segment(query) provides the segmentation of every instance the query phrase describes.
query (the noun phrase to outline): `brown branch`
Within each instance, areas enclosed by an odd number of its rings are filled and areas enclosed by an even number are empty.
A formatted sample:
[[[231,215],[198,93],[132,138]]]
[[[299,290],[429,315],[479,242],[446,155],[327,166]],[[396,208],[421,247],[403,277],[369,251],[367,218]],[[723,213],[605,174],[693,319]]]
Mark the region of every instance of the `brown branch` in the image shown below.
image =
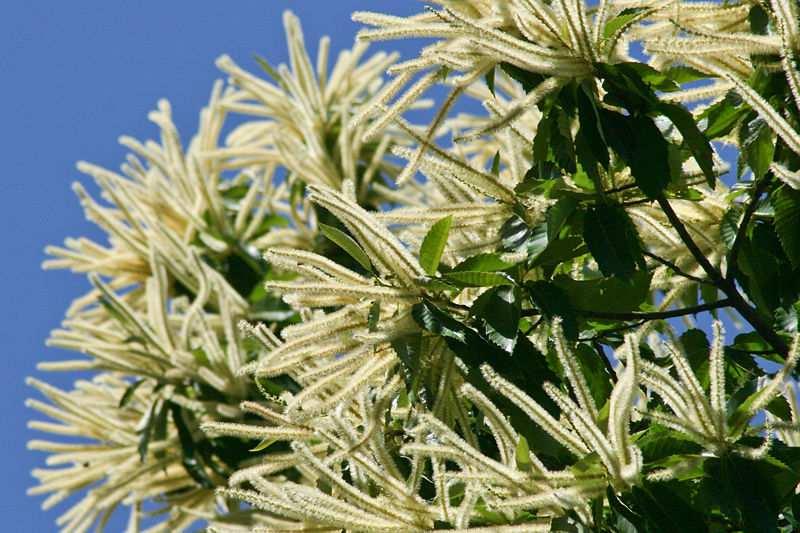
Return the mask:
[[[644,255],[669,268],[679,275],[686,278],[696,282],[706,284],[710,284],[709,281],[687,273],[681,269],[674,263],[668,260],[647,251],[643,251],[643,255]]]
[[[673,227],[694,258],[700,265],[717,288],[723,292],[728,298],[732,307],[736,309],[743,318],[748,321],[757,333],[782,355],[788,355],[789,349],[786,343],[763,319],[758,313],[745,299],[738,290],[735,283],[731,280],[724,278],[718,270],[714,268],[697,245],[680,219],[672,208],[667,199],[663,195],[657,199],[659,204]]]
[[[721,308],[731,306],[732,302],[728,299],[722,299],[715,302],[677,309],[665,311],[649,312],[609,312],[582,310],[576,309],[575,312],[586,317],[615,320],[658,320],[678,317]]]

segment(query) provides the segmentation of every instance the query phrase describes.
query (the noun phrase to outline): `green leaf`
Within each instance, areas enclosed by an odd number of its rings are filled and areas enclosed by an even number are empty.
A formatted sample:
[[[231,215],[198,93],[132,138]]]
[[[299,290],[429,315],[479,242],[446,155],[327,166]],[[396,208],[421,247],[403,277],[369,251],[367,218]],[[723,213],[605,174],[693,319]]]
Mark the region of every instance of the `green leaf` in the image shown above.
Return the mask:
[[[740,204],[733,204],[722,216],[720,224],[720,237],[727,250],[731,249],[736,238],[740,222],[743,215],[744,209]]]
[[[587,253],[588,249],[580,236],[572,236],[550,242],[546,248],[529,264],[533,267],[541,266],[553,268],[562,263],[583,255]]]
[[[638,310],[641,304],[645,302],[650,293],[650,284],[651,276],[649,272],[642,270],[634,273],[629,280],[624,281],[615,277],[586,280],[575,280],[565,275],[560,275],[553,278],[553,283],[564,291],[573,307],[585,311],[628,312]]]
[[[392,346],[401,362],[400,369],[408,394],[412,400],[419,398],[419,392],[421,385],[421,370],[420,366],[422,347],[422,336],[418,333],[398,337],[392,341]],[[423,394],[422,399],[426,398]]]
[[[473,305],[471,312],[475,317],[481,320],[486,338],[504,351],[509,353],[513,352],[517,342],[519,321],[520,317],[519,290],[513,287],[503,286],[494,288],[482,294]]]
[[[347,253],[361,265],[365,270],[372,271],[372,264],[367,254],[355,240],[347,234],[337,228],[320,223],[319,227],[324,236],[333,242]]]
[[[665,482],[655,482],[643,481],[640,486],[633,487],[631,491],[630,503],[642,516],[647,526],[644,531],[670,531],[690,533],[704,533],[708,530],[705,521],[705,514],[693,508],[688,501],[690,497],[690,485],[674,480]]]
[[[573,340],[577,339],[578,333],[577,320],[573,309],[570,303],[569,298],[563,289],[551,282],[540,280],[538,281],[526,281],[525,286],[534,304],[541,312],[544,317],[550,320],[556,317],[562,317],[563,332],[567,338]]]
[[[492,162],[490,173],[495,176],[499,176],[500,166],[500,153],[501,152],[497,151],[494,156]]]
[[[785,478],[792,479],[796,485],[797,473],[777,462],[748,460],[731,454],[721,458],[710,458],[705,463],[707,477],[703,480],[709,487],[709,491],[719,503],[722,511],[732,522],[747,532],[764,533],[778,531],[777,519],[783,501],[792,493],[793,485],[789,483],[776,483],[777,479]]]
[[[517,215],[514,215],[504,223],[500,230],[502,250],[512,252],[526,251],[530,260],[539,255],[547,246],[548,242],[547,235],[547,224],[543,223],[539,224],[533,228],[529,227],[525,221]]]
[[[800,267],[800,192],[783,185],[772,195],[771,199],[774,209],[774,220],[776,232],[786,255],[795,269]]]
[[[544,79],[543,75],[525,70],[512,64],[503,62],[499,65],[510,77],[520,83],[527,94],[538,86]]]
[[[271,438],[264,438],[258,445],[248,451],[253,452],[257,452],[262,451],[266,449],[277,441],[277,439]]]
[[[490,363],[496,372],[519,387],[552,413],[557,413],[555,405],[544,392],[540,384],[544,381],[557,382],[557,378],[547,366],[544,356],[537,350],[526,336],[519,332],[513,353],[509,354],[485,338],[474,329],[460,322],[429,301],[425,300],[412,308],[412,316],[423,329],[442,336],[450,349],[454,351],[470,370],[465,376],[468,381],[486,395],[508,416],[514,428],[527,439],[540,456],[546,455],[557,460],[562,465],[567,457],[565,450],[542,430],[515,404],[496,392],[484,379],[479,369],[483,363]]]
[[[368,330],[371,332],[375,332],[380,318],[380,300],[376,300],[370,307],[368,315]]]
[[[495,95],[495,68],[494,66],[489,70],[488,70],[485,76],[485,80],[488,88],[492,95]]]
[[[684,65],[675,65],[667,69],[664,74],[677,83],[682,84],[700,80],[708,78],[708,75],[694,68]]]
[[[452,270],[453,272],[460,271],[468,271],[491,272],[505,270],[515,265],[505,261],[496,253],[482,253],[468,258],[455,266]]]
[[[619,15],[613,18],[606,23],[603,29],[603,37],[607,39],[613,36],[617,32],[636,19],[640,14],[643,8],[627,8],[622,10]]]
[[[769,169],[770,164],[772,163],[775,151],[775,134],[762,118],[759,117],[750,122],[746,128],[742,128],[741,134],[744,139],[741,145],[743,151],[746,155],[747,162],[753,173],[755,179],[759,179],[763,177]]]
[[[210,480],[198,458],[196,456],[196,450],[195,443],[190,430],[187,425],[183,417],[182,408],[177,404],[173,402],[169,402],[170,409],[175,426],[178,434],[182,455],[182,464],[188,475],[203,488],[210,489],[214,487],[214,483]]]
[[[446,281],[460,287],[488,287],[502,285],[514,285],[514,280],[506,274],[498,272],[468,271],[452,271],[442,274],[442,278]]]
[[[668,144],[663,135],[651,118],[643,115],[627,116],[604,109],[600,113],[606,140],[630,168],[635,181],[642,191],[650,198],[658,198],[669,184],[671,179]]]
[[[576,99],[580,122],[580,126],[576,138],[576,150],[579,138],[582,140],[581,144],[585,144],[594,160],[599,163],[604,169],[608,169],[609,161],[608,149],[600,123],[600,117],[594,94],[589,92],[590,91],[582,86],[576,90]],[[578,156],[582,159],[581,164],[586,168],[588,162],[586,155],[582,155],[582,150],[578,149]]]
[[[139,441],[137,446],[137,450],[140,458],[140,462],[144,463],[146,457],[153,431],[154,424],[156,417],[156,408],[160,402],[158,400],[154,400],[146,414],[142,429],[140,430]]]
[[[575,198],[567,196],[560,199],[548,209],[546,214],[547,226],[547,237],[548,241],[553,241],[558,237],[561,230],[564,225],[569,218],[575,211],[578,205],[578,201]]]
[[[434,224],[424,238],[420,248],[419,261],[423,269],[431,276],[435,275],[437,270],[446,245],[453,219],[452,216],[447,216]]]
[[[119,401],[118,405],[119,409],[125,407],[133,397],[133,395],[137,388],[143,384],[147,380],[143,378],[132,382],[125,390]]]
[[[681,134],[686,144],[706,177],[706,182],[710,188],[714,188],[716,178],[713,167],[713,151],[706,136],[700,131],[691,113],[685,108],[678,104],[663,103],[658,107],[659,111],[671,121]]]
[[[600,205],[589,209],[584,226],[584,239],[589,250],[605,276],[617,276],[624,279],[629,279],[638,268],[645,268],[645,263],[640,242],[635,227],[624,209],[618,206],[608,205]]]
[[[522,471],[530,471],[532,464],[530,457],[530,449],[527,440],[524,436],[520,436],[516,448],[515,456],[517,468]]]
[[[707,119],[707,124],[704,131],[705,137],[712,140],[729,134],[736,124],[748,111],[747,107],[741,105],[741,100],[735,92],[731,92],[726,95],[724,99],[704,111],[699,117]]]
[[[702,453],[703,448],[682,433],[657,424],[651,424],[640,438],[636,440],[636,444],[642,452],[644,461],[648,463],[665,460],[670,463],[676,455],[689,455]],[[689,463],[684,459],[684,464]]]
[[[577,345],[574,352],[575,356],[579,363],[596,405],[602,406],[609,400],[613,387],[612,379],[616,377],[609,374],[607,366],[604,361],[605,355],[600,353],[588,344],[582,343]]]

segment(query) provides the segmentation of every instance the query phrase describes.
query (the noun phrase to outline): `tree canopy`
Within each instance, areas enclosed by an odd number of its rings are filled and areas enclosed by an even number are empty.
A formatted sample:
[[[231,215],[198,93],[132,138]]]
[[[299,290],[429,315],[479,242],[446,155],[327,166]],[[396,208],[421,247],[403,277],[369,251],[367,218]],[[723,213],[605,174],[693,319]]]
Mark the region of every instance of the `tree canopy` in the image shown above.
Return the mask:
[[[216,64],[230,79],[215,85],[195,136],[183,145],[165,100],[149,117],[160,129],[160,141],[121,140],[132,152],[119,173],[81,162],[101,191],[102,201],[75,185],[87,217],[108,233],[108,243],[75,238],[50,249],[46,266],[88,274],[94,289],[77,299],[48,343],[81,353],[81,359],[41,363],[40,369],[90,373],[67,391],[30,379],[46,400],[29,400],[29,406],[51,419],[30,425],[53,436],[28,446],[49,453],[47,467],[33,472],[47,508],[78,492],[81,496],[57,521],[68,532],[102,527],[118,507],[130,508],[129,531],[180,531],[205,522],[213,531],[551,531],[794,531],[800,528],[800,422],[795,385],[800,302],[800,19],[795,1],[702,3],[685,1],[440,0],[410,18],[358,11],[358,41],[331,64],[327,38],[311,59],[297,18],[284,14],[290,64],[275,67],[259,56],[260,76],[245,70],[223,55]],[[368,41],[428,38],[417,58],[367,52]],[[466,113],[458,106],[467,99],[481,102],[486,113]],[[429,122],[414,123],[408,112],[429,108]],[[720,148],[732,149],[735,158],[720,158]],[[438,86],[442,99],[423,98]]]

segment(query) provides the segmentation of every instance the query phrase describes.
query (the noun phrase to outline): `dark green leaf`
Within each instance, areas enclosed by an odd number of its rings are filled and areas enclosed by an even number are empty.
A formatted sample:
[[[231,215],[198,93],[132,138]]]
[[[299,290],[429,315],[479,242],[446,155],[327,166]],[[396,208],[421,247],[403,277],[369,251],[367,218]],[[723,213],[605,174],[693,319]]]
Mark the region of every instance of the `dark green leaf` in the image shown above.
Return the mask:
[[[132,398],[134,393],[138,387],[142,385],[147,379],[142,378],[131,383],[125,390],[119,401],[118,406],[120,408],[125,407],[129,402]]]
[[[800,192],[783,185],[770,197],[774,208],[775,228],[784,251],[794,268],[800,267]]]
[[[495,68],[494,66],[488,70],[485,76],[485,80],[488,88],[492,95],[495,95]]]
[[[548,209],[546,216],[547,224],[547,237],[548,241],[553,241],[558,237],[561,230],[567,220],[574,212],[578,205],[578,201],[571,197],[563,197]]]
[[[182,453],[182,464],[188,475],[203,488],[210,489],[214,487],[214,483],[210,480],[198,458],[196,456],[196,450],[195,443],[190,430],[187,425],[183,417],[182,408],[177,404],[170,402],[170,408],[172,416],[178,435]]]
[[[630,168],[636,183],[649,198],[658,198],[669,184],[671,179],[668,145],[663,135],[651,118],[646,116],[627,116],[604,109],[601,111],[602,127],[606,134],[606,139]]]
[[[372,271],[372,265],[368,256],[357,242],[347,234],[337,228],[320,223],[319,227],[323,235],[340,247],[361,265],[365,270]]]
[[[497,272],[471,271],[453,271],[442,274],[442,278],[446,281],[454,285],[461,287],[488,287],[502,285],[511,285],[515,282],[511,277],[503,273]]]
[[[608,21],[603,28],[603,37],[607,39],[613,36],[617,32],[624,28],[627,25],[632,23],[640,14],[643,8],[628,8],[621,11],[620,14]]]
[[[490,363],[496,372],[519,387],[552,413],[556,412],[553,402],[544,392],[540,384],[544,381],[554,381],[558,379],[548,368],[544,358],[525,335],[519,332],[513,353],[509,354],[487,340],[474,329],[456,320],[431,302],[425,300],[412,308],[412,315],[418,324],[426,330],[443,336],[448,345],[470,369],[466,376],[468,381],[492,399],[495,404],[508,416],[515,429],[527,439],[541,457],[545,455],[556,460],[555,464],[563,465],[566,458],[564,449],[530,420],[517,405],[500,395],[484,380],[479,369],[483,363]]]
[[[599,205],[589,210],[586,216],[586,222],[584,226],[584,239],[590,251],[604,275],[609,276],[616,276],[626,279],[630,278],[638,268],[644,268],[645,264],[638,235],[634,226],[624,209],[620,207],[611,205]]]
[[[691,113],[681,105],[677,104],[662,103],[657,109],[671,121],[681,134],[686,144],[706,177],[706,181],[709,187],[713,189],[716,178],[713,167],[713,151],[708,140],[705,136],[699,129]]]
[[[392,346],[396,353],[401,363],[401,373],[409,395],[412,399],[419,398],[419,391],[421,384],[421,367],[420,369],[422,346],[422,338],[420,334],[412,334],[397,338],[392,341]]]
[[[758,4],[753,4],[748,13],[748,19],[751,30],[754,34],[766,35],[769,22],[769,16],[762,6]]]
[[[540,280],[541,281],[526,282],[525,286],[533,302],[545,318],[551,320],[556,317],[562,317],[563,331],[568,339],[577,339],[578,333],[577,320],[574,311],[571,306],[568,296],[564,290],[551,282]]]
[[[705,333],[701,330],[694,328],[688,330],[681,335],[680,339],[682,348],[688,359],[691,367],[701,384],[707,386],[709,382],[709,357],[710,345]]]
[[[431,276],[435,274],[437,270],[448,239],[450,228],[453,220],[452,216],[447,216],[434,224],[424,238],[420,248],[419,259],[420,264],[425,271]]]
[[[737,235],[739,226],[744,210],[742,206],[738,204],[733,204],[722,216],[720,224],[720,235],[722,242],[729,251],[732,247]]]
[[[650,273],[644,270],[635,272],[629,280],[623,281],[615,277],[586,280],[574,280],[564,275],[556,276],[552,282],[564,291],[573,307],[585,311],[628,312],[638,310],[641,304],[645,302],[650,293]]]
[[[715,104],[703,112],[700,116],[707,118],[707,124],[704,131],[706,138],[713,139],[725,136],[733,129],[736,124],[748,111],[747,107],[741,105],[741,100],[736,93],[729,92],[723,100]]]
[[[375,332],[380,318],[380,300],[376,300],[370,307],[368,315],[368,328],[370,332]]]
[[[505,261],[497,254],[493,253],[483,253],[468,258],[463,261],[454,267],[451,271],[469,271],[492,272],[506,270],[514,265]]]
[[[750,122],[747,127],[742,129],[742,135],[744,138],[742,144],[742,150],[746,155],[747,162],[753,173],[755,179],[759,179],[763,177],[769,169],[770,164],[772,163],[775,151],[775,135],[771,128],[759,117]]]
[[[582,85],[576,92],[576,97],[577,105],[580,121],[580,125],[576,139],[576,146],[578,143],[578,139],[583,139],[581,144],[585,144],[596,162],[598,162],[604,169],[608,169],[609,161],[608,148],[601,128],[600,117],[594,94],[588,92]],[[582,166],[586,167],[588,157],[584,156],[581,162]],[[579,158],[582,150],[578,150]]]
[[[764,533],[777,531],[777,520],[783,500],[789,495],[785,493],[787,484],[790,492],[794,485],[775,482],[785,477],[796,482],[797,474],[786,467],[764,461],[753,461],[731,455],[720,459],[712,458],[706,461],[707,482],[715,499],[719,502],[723,513],[747,532]]]
[[[509,286],[494,287],[480,296],[473,306],[472,312],[475,317],[481,320],[486,338],[504,351],[509,353],[513,352],[517,341],[520,315],[519,290]]]
[[[526,93],[530,92],[538,86],[544,79],[543,75],[525,70],[512,64],[503,62],[499,66],[513,79],[521,84]]]
[[[501,152],[497,151],[494,156],[492,162],[490,173],[495,176],[499,176],[500,168],[500,153]]]
[[[662,426],[657,424],[652,424],[636,442],[636,444],[642,452],[644,461],[648,463],[659,461],[678,455],[700,454],[703,450],[701,446],[690,440],[682,433]]]
[[[147,412],[139,435],[139,439],[137,449],[142,464],[145,461],[153,431],[154,424],[156,417],[156,408],[160,402],[158,400],[154,400]]]
[[[704,520],[705,515],[691,506],[689,501],[691,486],[674,480],[665,482],[653,482],[643,481],[641,486],[632,487],[630,502],[642,516],[647,526],[645,531],[670,531],[692,533],[704,533],[708,530]]]
[[[504,223],[500,230],[501,241],[503,250],[511,252],[527,251],[529,258],[533,258],[543,251],[547,245],[547,226],[545,222],[531,229],[522,218],[514,214],[511,218]]]
[[[596,405],[603,406],[610,397],[613,386],[612,379],[616,376],[611,376],[608,371],[608,368],[604,361],[605,355],[600,353],[588,344],[580,343],[575,348],[575,356],[579,363]]]

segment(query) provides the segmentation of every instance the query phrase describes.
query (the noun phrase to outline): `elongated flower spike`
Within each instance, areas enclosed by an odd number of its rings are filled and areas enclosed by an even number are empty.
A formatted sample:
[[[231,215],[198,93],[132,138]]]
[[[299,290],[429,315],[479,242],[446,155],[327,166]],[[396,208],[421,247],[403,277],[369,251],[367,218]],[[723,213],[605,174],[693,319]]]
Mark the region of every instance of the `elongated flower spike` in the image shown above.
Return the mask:
[[[295,314],[294,310],[266,313],[256,311],[246,289],[234,279],[235,289],[220,271],[241,263],[259,279],[267,269],[258,260],[258,250],[275,246],[312,247],[317,225],[312,205],[279,177],[283,168],[311,182],[311,176],[337,176],[336,187],[353,178],[357,164],[369,166],[361,177],[359,194],[365,199],[371,183],[398,171],[384,157],[394,140],[386,134],[377,144],[360,146],[361,130],[348,132],[349,116],[378,90],[381,74],[395,57],[381,53],[363,62],[364,44],[342,54],[330,72],[327,65],[327,44],[323,44],[315,73],[311,70],[297,20],[288,13],[285,18],[292,70],[280,69],[281,84],[271,94],[283,107],[260,104],[254,91],[216,83],[208,107],[201,112],[199,132],[184,146],[171,119],[171,106],[163,100],[149,118],[161,129],[160,141],[141,142],[125,136],[119,141],[132,151],[119,174],[82,162],[78,168],[95,179],[105,203],[92,199],[80,184],[75,186],[88,217],[109,235],[108,246],[85,239],[68,240],[65,247],[47,249],[55,258],[44,263],[47,268],[67,268],[91,275],[95,289],[73,303],[63,329],[55,331],[49,344],[85,353],[86,359],[40,364],[40,370],[107,370],[129,378],[114,385],[120,401],[135,402],[134,390],[149,391],[153,402],[147,403],[131,438],[135,446],[149,438],[160,457],[162,440],[186,454],[186,439],[177,420],[185,419],[190,431],[200,422],[236,423],[251,414],[237,405],[257,392],[255,384],[240,373],[247,361],[260,355],[236,337],[235,323],[241,318],[275,316],[276,324]],[[123,494],[87,512],[99,493],[90,493],[62,522],[79,531],[108,519],[101,515],[119,505],[131,505],[131,527],[138,528],[140,504],[176,487],[158,482],[147,476],[134,476],[152,487],[146,490],[124,480],[140,464],[132,460],[120,464],[119,475],[102,482],[102,468],[92,469],[94,479]],[[183,530],[199,519],[219,524],[227,522],[215,512],[216,499],[208,486],[225,482],[200,462],[196,471],[189,471],[180,463],[196,460],[173,452],[167,460],[193,498],[175,503],[185,508],[165,523],[168,530]],[[304,167],[294,155],[301,143],[327,155],[327,149],[319,144],[331,127],[341,131],[337,156],[314,161],[303,157]],[[289,118],[297,137],[280,136],[284,142],[268,155],[259,150],[265,120],[277,125]],[[227,116],[233,112],[250,115],[223,143],[220,137]],[[109,407],[102,418],[129,417],[126,406]],[[83,488],[82,484],[66,484],[51,503]],[[300,122],[297,113],[283,109],[288,101],[308,112]],[[244,76],[233,78],[261,89],[268,83]],[[70,434],[83,435],[90,427],[76,421]],[[152,454],[143,455],[142,469],[153,470]],[[260,338],[275,339],[262,325],[254,330]],[[108,456],[114,461],[128,460],[122,452]],[[40,429],[58,431],[55,425],[39,424]],[[60,417],[40,401],[34,405]],[[40,491],[49,492],[50,486],[44,482]],[[151,429],[155,422],[167,432]],[[112,442],[109,449],[124,449]]]
[[[520,438],[495,405],[484,395],[469,385],[462,385],[462,391],[483,413],[500,450],[502,462],[491,458],[466,441],[445,424],[430,415],[421,415],[414,433],[427,436],[426,442],[415,442],[404,446],[402,451],[415,457],[424,456],[432,462],[447,460],[458,464],[458,470],[441,474],[445,485],[457,482],[469,483],[489,508],[513,516],[516,511],[535,509],[545,517],[559,515],[567,509],[574,510],[587,524],[592,522],[585,506],[586,501],[603,493],[609,483],[621,490],[637,482],[641,468],[642,454],[632,442],[628,426],[637,385],[640,365],[636,337],[632,335],[618,355],[627,361],[621,377],[611,394],[608,427],[593,418],[591,413],[553,385],[545,383],[545,389],[561,410],[561,419],[556,419],[529,396],[485,365],[480,370],[490,386],[521,409],[538,425],[579,458],[596,453],[605,469],[582,472],[548,469],[532,450],[515,443]],[[553,326],[553,334],[556,338],[558,357],[564,367],[576,397],[585,405],[593,405],[593,400],[583,399],[580,391],[584,390],[585,378],[557,322]]]
[[[771,434],[770,424],[752,427],[751,419],[784,391],[785,381],[796,365],[798,354],[798,338],[796,337],[784,364],[774,376],[766,381],[733,412],[729,410],[725,394],[725,378],[723,362],[724,329],[718,320],[714,325],[714,337],[709,356],[709,389],[706,393],[691,368],[685,356],[674,346],[666,346],[678,377],[677,381],[668,370],[648,362],[642,364],[642,383],[655,392],[671,410],[672,414],[649,409],[643,414],[658,423],[681,432],[714,454],[721,455],[729,451],[750,458],[761,456],[768,451]],[[763,447],[754,449],[736,442],[746,434],[756,434],[766,428],[767,432]]]
[[[391,124],[368,121],[356,125],[351,122],[351,117],[358,115],[363,107],[379,97],[383,73],[397,58],[396,54],[378,53],[364,60],[367,45],[360,43],[340,54],[331,70],[328,66],[329,43],[327,39],[321,41],[315,69],[306,49],[299,20],[287,10],[283,17],[290,59],[290,67],[282,65],[275,70],[264,61],[259,61],[272,80],[262,79],[240,68],[227,56],[219,57],[217,64],[240,90],[230,90],[219,103],[221,109],[253,118],[234,130],[228,137],[228,146],[204,152],[203,156],[214,165],[226,168],[248,168],[257,163],[274,163],[282,165],[294,180],[340,189],[344,180],[357,181],[357,166],[364,165],[369,169],[359,181],[358,199],[367,200],[371,182],[381,175],[394,176],[398,169],[384,158],[392,145],[403,141],[396,131],[388,131]],[[364,143],[360,140],[368,129],[371,142]],[[336,142],[329,148],[332,137]]]

